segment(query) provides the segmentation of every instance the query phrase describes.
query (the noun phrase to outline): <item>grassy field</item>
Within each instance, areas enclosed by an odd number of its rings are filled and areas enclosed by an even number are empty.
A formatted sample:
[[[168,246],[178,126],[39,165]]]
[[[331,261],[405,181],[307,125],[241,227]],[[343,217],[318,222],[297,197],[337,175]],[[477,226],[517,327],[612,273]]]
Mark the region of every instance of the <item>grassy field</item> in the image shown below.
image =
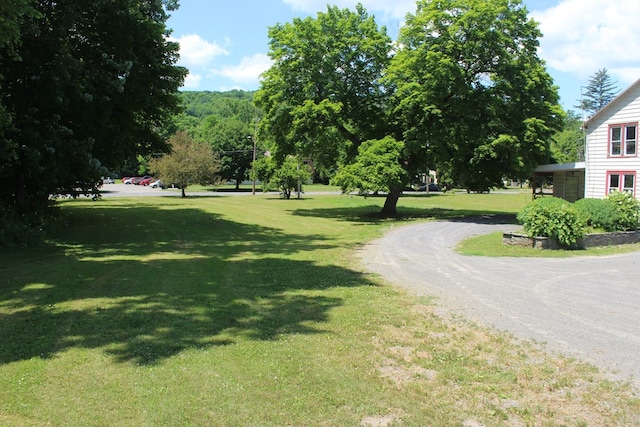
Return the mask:
[[[58,201],[62,224],[45,247],[0,254],[0,425],[19,426],[185,426],[189,425],[226,426],[481,426],[605,426],[640,425],[640,401],[628,385],[609,381],[593,367],[542,351],[539,347],[461,320],[445,320],[437,316],[437,301],[413,298],[361,270],[357,249],[392,227],[404,223],[473,214],[514,214],[530,199],[528,194],[423,194],[400,199],[401,218],[383,219],[377,215],[384,199],[323,195],[288,201],[269,196],[112,199]]]

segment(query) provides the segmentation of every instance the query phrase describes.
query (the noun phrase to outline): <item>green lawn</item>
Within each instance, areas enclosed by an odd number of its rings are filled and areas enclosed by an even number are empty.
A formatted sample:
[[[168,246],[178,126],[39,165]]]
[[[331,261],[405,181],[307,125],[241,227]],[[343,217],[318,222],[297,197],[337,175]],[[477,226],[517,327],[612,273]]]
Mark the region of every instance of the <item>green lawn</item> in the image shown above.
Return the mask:
[[[544,353],[534,343],[517,343],[508,336],[466,323],[437,317],[437,301],[413,298],[361,270],[357,254],[362,245],[401,223],[472,214],[515,214],[529,199],[529,194],[477,194],[414,195],[400,199],[401,218],[384,220],[377,215],[384,199],[326,195],[287,200],[261,195],[236,197],[143,197],[135,199],[69,200],[57,202],[64,224],[44,247],[0,254],[0,426],[154,426],[158,425],[257,426],[335,426],[588,425],[637,425],[640,421],[640,402],[627,385],[608,381],[593,367]]]

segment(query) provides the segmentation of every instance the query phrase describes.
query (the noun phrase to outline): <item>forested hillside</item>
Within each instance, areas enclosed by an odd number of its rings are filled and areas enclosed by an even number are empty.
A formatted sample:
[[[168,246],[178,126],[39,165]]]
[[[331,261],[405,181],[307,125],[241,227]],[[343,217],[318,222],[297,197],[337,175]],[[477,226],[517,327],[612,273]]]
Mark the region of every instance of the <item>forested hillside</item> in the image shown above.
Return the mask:
[[[252,161],[254,148],[253,139],[261,113],[253,104],[253,92],[233,90],[226,92],[194,91],[181,92],[184,111],[175,116],[168,131],[172,134],[176,132],[186,131],[195,139],[210,144],[214,150],[220,154],[221,162],[221,174],[224,179],[235,181],[237,186],[242,180],[247,178],[246,174]]]

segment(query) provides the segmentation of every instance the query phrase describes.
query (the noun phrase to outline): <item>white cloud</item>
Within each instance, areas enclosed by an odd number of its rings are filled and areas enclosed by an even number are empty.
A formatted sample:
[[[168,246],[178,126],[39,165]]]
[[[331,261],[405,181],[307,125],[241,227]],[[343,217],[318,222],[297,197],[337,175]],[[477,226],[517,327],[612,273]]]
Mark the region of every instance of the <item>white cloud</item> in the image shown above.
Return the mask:
[[[239,65],[233,66],[227,66],[212,70],[213,74],[225,76],[235,82],[242,83],[257,83],[260,75],[271,67],[272,63],[271,59],[265,54],[259,53],[249,57],[244,57],[241,61]]]
[[[195,89],[199,88],[200,85],[202,80],[202,76],[198,74],[193,74],[189,72],[189,73],[186,77],[183,86],[183,88],[191,89]]]
[[[605,68],[620,81],[622,88],[640,78],[640,58],[637,54],[640,50],[640,27],[637,23],[637,19],[640,15],[640,3],[636,0],[561,0],[556,6],[542,11],[533,11],[532,16],[539,24],[544,36],[541,41],[540,56],[544,58],[549,66],[558,70],[572,74],[585,81],[600,69]]]
[[[182,35],[180,38],[170,38],[171,41],[179,42],[180,46],[180,63],[186,65],[204,65],[212,61],[213,58],[220,55],[227,55],[228,51],[214,42],[209,42],[203,39],[197,34]]]

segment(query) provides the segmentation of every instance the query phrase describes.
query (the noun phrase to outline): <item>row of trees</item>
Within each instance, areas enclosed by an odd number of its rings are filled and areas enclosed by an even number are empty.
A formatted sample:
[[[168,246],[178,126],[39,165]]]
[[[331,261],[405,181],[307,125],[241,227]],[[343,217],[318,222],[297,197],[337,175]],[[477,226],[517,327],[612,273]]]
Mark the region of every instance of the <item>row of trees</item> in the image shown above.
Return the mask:
[[[442,181],[478,191],[501,185],[504,176],[528,180],[537,164],[582,160],[581,118],[571,111],[566,117],[558,102],[557,90],[537,53],[540,32],[520,0],[493,0],[482,2],[467,0],[420,0],[415,13],[409,15],[396,43],[359,4],[354,11],[332,7],[313,18],[299,19],[269,28],[270,56],[275,64],[265,74],[262,86],[256,95],[256,104],[265,111],[260,132],[273,143],[272,151],[279,160],[291,155],[312,158],[320,170],[339,170],[333,181],[347,191],[357,189],[365,193],[384,191],[388,194],[383,211],[394,214],[400,191],[417,176],[430,168],[438,170]],[[594,113],[615,96],[615,87],[604,68],[592,78],[579,108]]]
[[[175,0],[18,0],[0,3],[0,183],[0,211],[32,212],[45,207],[49,194],[93,186],[107,170],[119,170],[138,155],[166,151],[166,136],[162,131],[166,123],[179,109],[178,89],[184,81],[186,70],[175,65],[178,58],[178,44],[166,40],[169,33],[165,25],[169,11],[178,6]]]
[[[23,212],[43,207],[49,194],[95,183],[107,171],[132,170],[141,154],[148,159],[168,151],[167,138],[179,130],[186,131],[196,140],[206,142],[218,154],[222,179],[245,180],[253,155],[257,121],[264,113],[260,131],[279,163],[293,156],[314,159],[314,172],[325,179],[331,177],[346,190],[387,191],[389,195],[384,211],[394,212],[400,190],[419,173],[435,167],[444,179],[475,189],[497,184],[504,174],[525,178],[539,162],[576,156],[571,146],[560,138],[550,147],[550,134],[563,127],[563,114],[557,103],[557,92],[536,53],[540,33],[519,0],[472,1],[468,0],[418,1],[416,14],[410,14],[397,42],[393,41],[360,4],[354,11],[330,7],[315,18],[300,19],[270,28],[270,54],[274,62],[253,102],[253,93],[238,91],[222,93],[201,92],[176,95],[187,71],[175,65],[179,46],[167,40],[167,12],[177,7],[176,0],[83,0],[82,7],[70,0],[20,0],[0,5],[0,135],[0,208]],[[578,118],[570,115],[565,120],[565,128],[572,127]],[[181,100],[186,110],[179,114]]]
[[[416,13],[409,14],[396,44],[360,4],[354,11],[330,7],[315,18],[300,19],[270,28],[270,57],[275,63],[264,75],[262,86],[256,95],[256,103],[265,113],[260,132],[274,143],[274,156],[281,157],[292,154],[313,158],[316,164],[340,166],[338,181],[345,191],[355,188],[386,191],[388,195],[382,212],[393,215],[401,191],[414,176],[431,168],[449,172],[445,178],[471,189],[482,189],[499,185],[504,175],[528,179],[536,165],[550,160],[550,140],[555,130],[562,128],[563,112],[558,103],[557,90],[537,53],[540,31],[519,0],[447,0],[437,1],[419,0]]]

